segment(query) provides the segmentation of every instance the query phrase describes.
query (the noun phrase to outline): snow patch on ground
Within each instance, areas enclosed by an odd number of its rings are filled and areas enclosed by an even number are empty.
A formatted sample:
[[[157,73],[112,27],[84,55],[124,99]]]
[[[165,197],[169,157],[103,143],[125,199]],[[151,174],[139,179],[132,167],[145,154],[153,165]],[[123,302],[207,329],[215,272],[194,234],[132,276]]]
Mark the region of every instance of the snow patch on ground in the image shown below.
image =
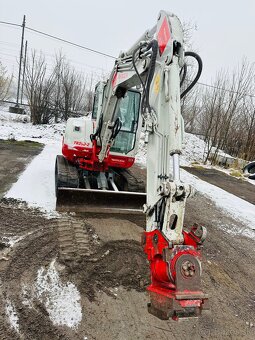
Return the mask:
[[[190,166],[193,162],[197,163],[201,163],[203,167],[210,168],[214,168],[220,171],[222,171],[229,175],[233,169],[230,168],[226,169],[222,167],[218,166],[213,166],[208,164],[206,165],[203,164],[205,155],[207,151],[207,146],[203,139],[202,139],[196,135],[189,133],[184,132],[184,138],[182,146],[182,153],[180,157],[180,165],[185,166]],[[136,162],[143,166],[146,166],[146,162],[147,148],[146,144],[144,142],[145,137],[143,131],[141,134],[140,142],[138,150],[138,153],[136,157]],[[233,158],[233,157],[226,153],[218,149],[218,154],[224,157]],[[255,181],[244,179],[255,185]],[[212,152],[213,152],[215,148],[212,148]]]
[[[55,261],[52,261],[48,269],[42,267],[38,270],[37,277],[35,285],[36,295],[40,302],[44,304],[49,316],[52,321],[54,325],[63,325],[67,326],[71,328],[76,328],[82,320],[82,311],[80,302],[81,298],[79,292],[73,283],[69,282],[65,283],[65,284],[61,282],[60,278],[55,266]]]
[[[0,121],[0,139],[14,139],[18,141],[24,140],[28,140],[42,143],[47,145],[50,141],[58,139],[61,144],[61,135],[63,132],[65,125],[63,124],[41,125],[33,125],[30,123],[6,122]]]
[[[255,185],[255,180],[249,179],[247,179],[248,182],[254,185]]]
[[[204,141],[195,135],[189,133],[185,133],[184,137],[182,153],[180,160],[181,165],[188,165],[192,163],[193,162],[203,162],[203,160],[204,154],[206,150],[206,146]]]
[[[189,165],[193,162],[203,162],[203,156],[206,149],[205,142],[201,139],[195,135],[189,133],[185,133],[184,138],[183,145],[182,154],[180,158],[180,164],[183,165]],[[147,147],[145,143],[144,144],[145,136],[143,132],[141,134],[140,142],[137,155],[136,156],[136,162],[144,166],[146,165],[146,161]]]
[[[6,299],[5,310],[7,316],[11,326],[18,334],[19,332],[19,321],[14,304],[8,299]]]
[[[62,283],[57,270],[55,260],[53,260],[50,264],[48,268],[42,267],[38,270],[35,284],[31,286],[24,283],[22,285],[22,291],[21,296],[23,305],[31,309],[33,306],[34,301],[39,300],[45,307],[53,324],[57,326],[65,326],[76,329],[82,320],[82,310],[80,301],[81,299],[80,294],[75,285],[70,282]]]
[[[20,176],[18,180],[5,195],[6,198],[13,198],[22,200],[27,202],[29,207],[34,207],[41,208],[48,212],[55,210],[55,159],[57,154],[61,154],[61,143],[57,142],[49,142],[44,148],[42,152],[32,160],[32,162],[28,165],[26,169]]]
[[[13,138],[18,141],[25,140],[30,140],[47,144],[53,140],[58,140],[61,144],[61,135],[63,134],[65,127],[65,123],[52,124],[36,125],[32,125],[32,123],[25,123],[23,118],[28,118],[28,115],[23,115],[15,114],[7,112],[0,106],[0,139],[8,139]]]
[[[208,183],[185,171],[181,169],[181,179],[185,182],[190,184],[198,191],[210,198],[218,207],[222,208],[232,217],[237,219],[241,222],[247,223],[247,231],[251,229],[255,230],[255,210],[254,205],[230,193],[229,193],[218,187]],[[253,231],[249,234],[255,236]]]

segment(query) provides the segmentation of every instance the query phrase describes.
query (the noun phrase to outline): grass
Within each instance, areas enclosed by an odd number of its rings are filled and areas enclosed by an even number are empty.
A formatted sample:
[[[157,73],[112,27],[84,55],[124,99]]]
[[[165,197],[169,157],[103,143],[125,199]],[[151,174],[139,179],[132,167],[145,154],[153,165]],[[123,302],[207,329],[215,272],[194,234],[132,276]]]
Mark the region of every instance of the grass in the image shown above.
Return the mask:
[[[195,169],[201,170],[205,168],[199,163],[200,162],[195,161],[191,163],[192,167],[197,168]]]
[[[243,177],[243,175],[240,171],[236,170],[232,170],[230,173],[231,176],[239,178]]]
[[[3,144],[10,145],[25,146],[41,148],[45,145],[43,144],[38,142],[27,140],[22,141],[18,141],[14,139],[12,139],[4,140],[0,139],[0,143]]]

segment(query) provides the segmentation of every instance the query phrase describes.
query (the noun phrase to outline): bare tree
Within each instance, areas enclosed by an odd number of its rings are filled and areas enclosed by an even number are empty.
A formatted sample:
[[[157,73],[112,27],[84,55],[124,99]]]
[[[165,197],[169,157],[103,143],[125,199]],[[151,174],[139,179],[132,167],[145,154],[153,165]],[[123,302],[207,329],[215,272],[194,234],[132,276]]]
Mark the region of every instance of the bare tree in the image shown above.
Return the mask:
[[[0,61],[0,100],[4,100],[8,98],[13,78],[13,74],[10,78],[7,74],[7,70],[6,69]]]
[[[47,65],[44,57],[41,53],[37,58],[37,54],[34,50],[28,60],[26,67],[25,88],[29,106],[31,114],[31,122],[34,124],[44,124],[49,123],[51,118],[53,114],[51,109],[51,105],[52,97],[56,79],[55,75],[55,71],[48,74]]]
[[[62,119],[67,120],[71,115],[76,114],[82,110],[85,106],[86,87],[87,83],[87,78],[80,74],[75,71],[75,70],[60,52],[56,57],[55,73],[56,79],[55,87],[54,92],[53,105],[55,109],[56,117]]]
[[[253,137],[254,119],[254,106],[252,110],[252,103],[247,103],[247,92],[252,91],[254,80],[254,65],[250,64],[244,59],[239,68],[233,71],[231,75],[222,71],[218,73],[216,79],[211,88],[205,89],[202,99],[202,112],[199,117],[200,131],[204,136],[206,144],[205,161],[206,163],[210,156],[213,163],[216,160],[219,150],[223,150],[232,154],[238,155],[242,154],[245,158],[251,157],[252,151],[252,145],[249,144]],[[211,156],[213,148],[213,156]]]
[[[202,105],[202,101],[201,99],[202,95],[201,91],[201,87],[197,86],[189,92],[181,101],[181,112],[184,119],[184,123],[185,131],[190,133],[194,133],[198,132],[198,122],[203,108]]]

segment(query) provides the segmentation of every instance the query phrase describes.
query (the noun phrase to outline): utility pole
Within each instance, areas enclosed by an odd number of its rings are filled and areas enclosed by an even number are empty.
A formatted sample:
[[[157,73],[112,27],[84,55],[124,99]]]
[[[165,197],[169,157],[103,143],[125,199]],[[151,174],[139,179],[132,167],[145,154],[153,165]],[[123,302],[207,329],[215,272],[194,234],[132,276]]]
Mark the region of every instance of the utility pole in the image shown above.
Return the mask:
[[[25,15],[23,16],[22,31],[21,44],[20,55],[19,68],[18,83],[17,94],[16,107],[19,107],[19,99],[20,85],[21,71],[23,55],[23,49],[24,39],[25,23],[26,17]]]
[[[25,46],[25,52],[24,56],[23,71],[22,80],[21,95],[21,105],[23,102],[23,91],[24,85],[25,71],[26,67],[27,53],[27,41],[26,39]]]

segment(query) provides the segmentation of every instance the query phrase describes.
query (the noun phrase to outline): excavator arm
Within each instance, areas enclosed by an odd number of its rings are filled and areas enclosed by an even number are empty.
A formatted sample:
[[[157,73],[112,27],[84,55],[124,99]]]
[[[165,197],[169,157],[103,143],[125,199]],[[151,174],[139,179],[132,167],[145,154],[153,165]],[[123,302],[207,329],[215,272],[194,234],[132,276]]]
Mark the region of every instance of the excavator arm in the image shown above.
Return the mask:
[[[93,138],[101,148],[98,158],[102,162],[105,158],[116,137],[121,126],[121,122],[117,116],[120,101],[125,95],[127,90],[139,85],[142,89],[142,97],[141,110],[145,124],[145,141],[147,145],[147,199],[144,209],[146,216],[146,230],[143,234],[142,245],[150,263],[151,275],[151,285],[147,288],[150,296],[149,312],[163,319],[193,316],[198,316],[203,309],[207,309],[207,297],[201,290],[201,248],[207,232],[204,227],[193,226],[188,229],[184,229],[183,225],[186,201],[188,197],[193,195],[194,191],[190,185],[182,182],[180,178],[180,157],[182,148],[183,130],[183,121],[180,110],[180,101],[182,96],[188,92],[198,79],[201,73],[202,63],[200,57],[190,51],[187,55],[195,57],[199,65],[197,75],[190,86],[181,94],[179,85],[184,81],[179,78],[182,70],[186,73],[186,67],[184,62],[183,31],[180,20],[174,15],[161,10],[158,17],[157,25],[150,31],[146,31],[138,41],[125,53],[121,53],[116,62],[105,90],[105,99],[103,107],[100,126]]]

